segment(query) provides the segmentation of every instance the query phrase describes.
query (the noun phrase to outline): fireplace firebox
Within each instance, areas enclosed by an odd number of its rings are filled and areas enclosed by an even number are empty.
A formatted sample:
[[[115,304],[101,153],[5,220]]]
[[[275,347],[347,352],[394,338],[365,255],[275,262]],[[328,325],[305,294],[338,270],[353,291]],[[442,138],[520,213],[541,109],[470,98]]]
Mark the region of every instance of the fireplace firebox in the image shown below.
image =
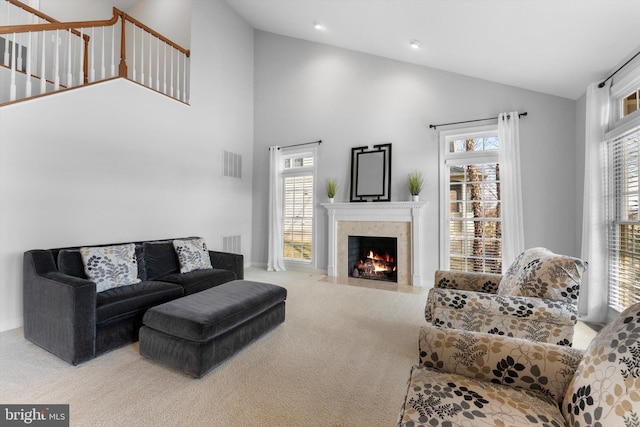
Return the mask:
[[[385,237],[357,236],[348,236],[348,270],[351,277],[375,280],[380,280],[393,282],[397,282],[397,238]]]

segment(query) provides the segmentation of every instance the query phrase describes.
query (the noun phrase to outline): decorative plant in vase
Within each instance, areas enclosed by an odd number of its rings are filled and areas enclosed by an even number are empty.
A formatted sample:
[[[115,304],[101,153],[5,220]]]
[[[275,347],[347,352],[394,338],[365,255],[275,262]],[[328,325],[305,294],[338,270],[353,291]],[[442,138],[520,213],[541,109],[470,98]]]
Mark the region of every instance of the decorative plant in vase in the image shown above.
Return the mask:
[[[338,184],[336,179],[334,178],[329,178],[325,180],[325,184],[328,198],[330,203],[333,203],[334,201],[335,196],[337,192]]]
[[[412,197],[412,201],[418,201],[419,195],[422,190],[424,182],[423,176],[421,172],[417,171],[413,171],[408,174],[407,183],[408,188],[410,193]]]

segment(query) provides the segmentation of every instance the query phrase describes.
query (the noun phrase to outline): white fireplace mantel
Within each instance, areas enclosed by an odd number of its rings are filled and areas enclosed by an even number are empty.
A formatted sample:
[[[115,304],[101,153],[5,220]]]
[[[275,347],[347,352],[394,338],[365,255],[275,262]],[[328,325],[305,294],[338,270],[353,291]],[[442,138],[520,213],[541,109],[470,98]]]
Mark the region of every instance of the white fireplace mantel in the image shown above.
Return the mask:
[[[338,273],[337,246],[337,236],[338,222],[345,221],[351,221],[362,222],[366,221],[389,222],[407,222],[411,224],[411,284],[421,286],[422,282],[422,267],[421,256],[424,252],[422,248],[423,243],[422,232],[423,213],[426,202],[406,202],[364,202],[342,203],[321,203],[328,210],[328,261],[327,272],[329,277],[336,277]]]

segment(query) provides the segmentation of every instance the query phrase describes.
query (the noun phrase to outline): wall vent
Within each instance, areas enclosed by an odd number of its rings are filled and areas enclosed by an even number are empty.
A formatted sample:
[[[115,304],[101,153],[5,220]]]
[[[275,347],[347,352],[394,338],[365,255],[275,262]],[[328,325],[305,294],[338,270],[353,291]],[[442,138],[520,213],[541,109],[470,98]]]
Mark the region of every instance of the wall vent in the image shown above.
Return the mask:
[[[223,175],[227,177],[242,178],[242,155],[234,153],[223,150]]]
[[[236,235],[232,236],[223,236],[223,251],[226,252],[238,254],[241,254],[241,235]]]

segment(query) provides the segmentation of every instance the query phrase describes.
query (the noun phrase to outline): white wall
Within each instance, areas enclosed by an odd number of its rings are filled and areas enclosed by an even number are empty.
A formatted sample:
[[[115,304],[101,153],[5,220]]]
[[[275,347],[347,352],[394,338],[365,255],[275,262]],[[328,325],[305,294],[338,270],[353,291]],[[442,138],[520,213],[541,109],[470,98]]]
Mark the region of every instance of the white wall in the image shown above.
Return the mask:
[[[190,45],[190,38],[191,0],[139,0],[136,4],[126,10],[126,13],[139,20],[149,27],[183,47],[188,49]]]
[[[319,150],[318,183],[329,177],[338,177],[340,187],[336,201],[348,201],[351,147],[388,142],[393,144],[392,200],[407,200],[406,174],[416,168],[425,174],[426,185],[420,199],[427,201],[425,237],[427,244],[426,277],[430,279],[438,265],[439,224],[438,219],[438,136],[428,125],[495,116],[502,111],[526,111],[530,114],[520,120],[525,232],[526,247],[545,246],[557,252],[575,255],[579,252],[576,235],[576,159],[574,153],[576,137],[576,105],[575,101],[347,50],[264,32],[255,31],[255,113],[253,262],[265,263],[267,259],[267,200],[268,146],[290,144],[323,139]],[[327,268],[326,230],[327,218],[325,209],[317,205],[315,213],[320,218],[318,230],[318,268]],[[327,200],[321,184],[315,193],[318,203]]]
[[[112,11],[114,6],[121,8],[112,0],[93,0],[89,1],[83,0],[40,0],[39,10],[51,17],[61,22],[67,22],[91,20],[99,20],[110,19],[113,15]]]
[[[199,235],[205,238],[210,248],[221,250],[223,235],[241,234],[245,258],[250,259],[251,241],[253,118],[253,30],[222,1],[199,1],[192,4],[191,106],[187,106],[127,81],[119,80],[0,108],[0,331],[22,325],[22,252],[31,249]],[[222,149],[243,155],[244,177],[240,180],[222,177]]]

